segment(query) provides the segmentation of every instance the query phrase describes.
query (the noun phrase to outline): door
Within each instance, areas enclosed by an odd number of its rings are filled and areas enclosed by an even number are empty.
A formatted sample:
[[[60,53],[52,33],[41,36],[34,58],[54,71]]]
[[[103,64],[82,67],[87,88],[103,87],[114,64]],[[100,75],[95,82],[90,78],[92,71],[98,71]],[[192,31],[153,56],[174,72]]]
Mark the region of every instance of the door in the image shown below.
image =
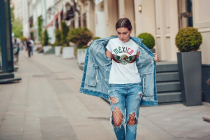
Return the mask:
[[[185,28],[188,27],[193,27],[193,16],[192,11],[193,13],[192,8],[192,0],[178,0],[178,4],[179,20],[179,29]]]

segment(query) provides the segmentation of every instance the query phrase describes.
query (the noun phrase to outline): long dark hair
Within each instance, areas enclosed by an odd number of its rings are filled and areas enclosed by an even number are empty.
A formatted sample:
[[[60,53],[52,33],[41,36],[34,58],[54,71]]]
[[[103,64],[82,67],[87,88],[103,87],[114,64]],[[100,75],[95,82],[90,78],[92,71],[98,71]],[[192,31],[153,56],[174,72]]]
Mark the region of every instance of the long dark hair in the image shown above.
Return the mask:
[[[132,28],[132,26],[130,20],[127,18],[121,18],[117,21],[116,26],[116,30],[119,28],[124,27],[128,29],[130,32]]]

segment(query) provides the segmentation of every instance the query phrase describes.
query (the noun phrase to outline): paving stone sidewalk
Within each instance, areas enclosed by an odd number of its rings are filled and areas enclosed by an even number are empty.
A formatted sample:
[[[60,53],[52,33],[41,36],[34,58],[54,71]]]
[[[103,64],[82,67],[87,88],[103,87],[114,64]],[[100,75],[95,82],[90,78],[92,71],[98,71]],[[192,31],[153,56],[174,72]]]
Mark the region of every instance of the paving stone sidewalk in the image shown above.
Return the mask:
[[[22,79],[19,83],[7,84],[0,84],[0,140],[114,140],[116,139],[112,128],[109,121],[109,117],[111,113],[109,104],[100,98],[86,95],[79,93],[79,89],[82,76],[82,72],[79,68],[75,59],[64,60],[60,57],[56,57],[55,55],[45,55],[36,53],[30,58],[27,57],[27,52],[21,51],[18,65],[19,69],[15,74],[16,77],[21,77]],[[210,123],[203,121],[203,116],[210,116],[210,106],[207,102],[200,106],[186,107],[180,103],[175,104],[165,105],[160,105],[156,107],[141,107],[139,120],[137,140],[210,140]]]

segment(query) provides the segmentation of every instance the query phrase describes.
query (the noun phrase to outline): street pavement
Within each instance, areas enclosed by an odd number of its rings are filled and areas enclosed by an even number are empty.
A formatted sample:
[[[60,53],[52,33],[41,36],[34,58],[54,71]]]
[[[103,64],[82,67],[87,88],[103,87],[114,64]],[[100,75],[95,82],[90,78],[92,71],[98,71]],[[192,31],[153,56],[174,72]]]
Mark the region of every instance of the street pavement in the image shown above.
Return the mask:
[[[54,55],[47,55],[35,53],[30,59],[25,51],[21,51],[18,67],[19,68],[15,75],[17,77],[21,77],[22,79],[19,83],[3,84],[0,85],[0,140],[116,140],[109,118],[111,113],[109,104],[107,102],[100,98],[79,93],[79,89],[83,72],[79,68],[76,59],[71,59],[65,60]],[[210,123],[203,121],[203,117],[210,116],[210,104],[203,102],[203,106],[196,106],[186,107],[181,103],[160,105],[155,107],[140,107],[140,114],[138,127],[137,140],[210,140]]]

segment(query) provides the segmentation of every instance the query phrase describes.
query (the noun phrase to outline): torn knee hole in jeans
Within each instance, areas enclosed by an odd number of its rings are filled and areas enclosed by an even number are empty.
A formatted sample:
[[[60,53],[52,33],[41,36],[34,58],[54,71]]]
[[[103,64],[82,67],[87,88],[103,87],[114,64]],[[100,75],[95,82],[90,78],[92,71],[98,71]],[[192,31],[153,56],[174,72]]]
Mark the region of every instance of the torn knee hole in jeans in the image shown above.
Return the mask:
[[[129,114],[129,119],[127,123],[129,125],[135,125],[136,123],[136,121],[135,112],[131,113],[133,114]]]
[[[111,97],[110,95],[110,99],[112,103],[113,104],[114,104],[118,102],[118,98],[114,97]]]
[[[123,120],[123,115],[120,109],[116,106],[115,105],[114,111],[112,113],[113,120],[115,128],[116,127],[118,127],[122,124]]]

